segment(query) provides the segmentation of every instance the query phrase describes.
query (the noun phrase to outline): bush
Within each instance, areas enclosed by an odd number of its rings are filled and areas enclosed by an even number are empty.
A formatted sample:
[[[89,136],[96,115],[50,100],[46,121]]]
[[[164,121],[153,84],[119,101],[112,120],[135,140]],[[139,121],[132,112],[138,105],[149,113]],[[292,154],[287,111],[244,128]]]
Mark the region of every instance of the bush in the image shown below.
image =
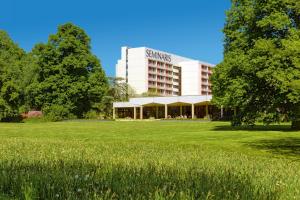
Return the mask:
[[[242,121],[240,117],[238,116],[233,116],[232,120],[231,121],[231,126],[236,127],[241,126],[242,125]]]
[[[69,108],[67,106],[57,105],[53,104],[55,105],[47,106],[46,105],[43,109],[43,112],[45,116],[45,119],[51,121],[61,121],[66,119],[75,118],[75,116],[71,113]]]
[[[291,126],[293,130],[300,130],[300,120],[293,120],[292,122],[292,126]]]
[[[92,110],[88,111],[88,112],[84,114],[84,118],[87,119],[103,119],[104,118],[103,115],[102,115],[96,111],[95,110]]]

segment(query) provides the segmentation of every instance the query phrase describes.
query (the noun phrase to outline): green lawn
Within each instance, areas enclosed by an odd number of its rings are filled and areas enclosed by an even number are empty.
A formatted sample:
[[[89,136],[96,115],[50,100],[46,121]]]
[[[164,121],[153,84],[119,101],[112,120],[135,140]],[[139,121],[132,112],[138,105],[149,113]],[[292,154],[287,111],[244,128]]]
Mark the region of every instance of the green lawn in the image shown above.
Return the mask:
[[[0,199],[129,199],[300,199],[300,132],[293,132],[289,130],[289,125],[272,126],[267,128],[263,126],[257,126],[251,129],[232,129],[227,122],[175,121],[128,122],[73,121],[75,122],[43,123],[0,123]]]

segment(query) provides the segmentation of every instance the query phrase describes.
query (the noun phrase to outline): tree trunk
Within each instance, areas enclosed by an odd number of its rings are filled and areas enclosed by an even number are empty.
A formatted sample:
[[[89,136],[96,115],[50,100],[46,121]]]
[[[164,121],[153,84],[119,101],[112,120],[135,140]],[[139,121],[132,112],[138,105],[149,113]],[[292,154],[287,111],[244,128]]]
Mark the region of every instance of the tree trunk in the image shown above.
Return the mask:
[[[295,114],[296,112],[295,117],[296,118],[292,121],[292,125],[291,128],[294,130],[300,130],[300,106],[296,106],[295,111],[296,109]]]

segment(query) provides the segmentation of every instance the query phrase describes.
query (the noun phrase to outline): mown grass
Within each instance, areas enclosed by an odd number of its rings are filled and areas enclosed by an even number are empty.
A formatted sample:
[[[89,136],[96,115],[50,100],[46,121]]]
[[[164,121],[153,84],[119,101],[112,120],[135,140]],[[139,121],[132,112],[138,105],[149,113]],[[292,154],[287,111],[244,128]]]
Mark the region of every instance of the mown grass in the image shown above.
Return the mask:
[[[0,124],[0,199],[300,199],[300,132],[291,132],[288,125],[276,125],[269,127],[257,126],[250,129],[242,128],[233,130],[227,122],[167,121],[145,122],[121,122],[80,121],[76,122],[43,123]]]

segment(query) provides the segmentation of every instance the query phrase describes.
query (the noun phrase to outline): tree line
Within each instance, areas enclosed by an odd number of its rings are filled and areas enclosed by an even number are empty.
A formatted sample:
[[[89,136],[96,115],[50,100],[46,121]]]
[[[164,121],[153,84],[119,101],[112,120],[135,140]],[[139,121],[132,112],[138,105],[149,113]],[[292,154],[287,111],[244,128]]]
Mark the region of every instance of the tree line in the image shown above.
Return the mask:
[[[65,119],[90,117],[101,114],[108,118],[111,114],[112,100],[124,100],[124,87],[117,81],[107,77],[101,65],[99,60],[91,51],[91,40],[83,29],[70,23],[67,23],[58,27],[57,33],[49,36],[47,43],[36,44],[32,50],[27,53],[14,42],[5,31],[0,31],[0,121],[15,121],[20,120],[20,114],[28,111],[35,110],[42,111],[45,118],[54,121]]]
[[[237,113],[233,120],[233,125],[239,125],[243,124],[252,125],[259,119],[266,124],[274,122],[279,122],[284,119],[292,121],[292,127],[296,129],[300,129],[300,4],[299,0],[231,0],[232,4],[230,9],[227,13],[226,23],[224,29],[225,38],[224,47],[224,59],[215,69],[212,78],[213,102],[217,105],[235,109]]]

